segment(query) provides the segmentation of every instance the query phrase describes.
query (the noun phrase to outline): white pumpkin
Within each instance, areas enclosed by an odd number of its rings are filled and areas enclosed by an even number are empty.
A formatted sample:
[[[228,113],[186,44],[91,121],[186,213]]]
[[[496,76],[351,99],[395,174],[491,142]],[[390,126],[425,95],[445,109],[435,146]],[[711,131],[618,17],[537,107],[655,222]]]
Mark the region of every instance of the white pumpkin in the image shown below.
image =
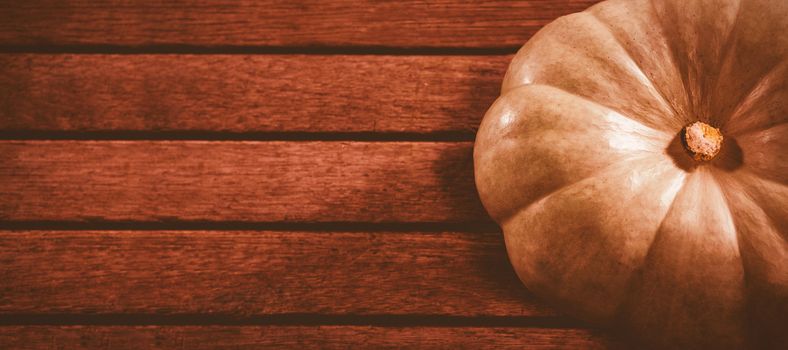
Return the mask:
[[[474,153],[476,183],[484,206],[503,229],[510,260],[524,285],[562,310],[594,323],[614,327],[656,348],[788,348],[788,122],[788,0],[608,0],[583,12],[560,18],[540,31],[515,55],[503,83],[501,95],[487,113],[478,132]]]

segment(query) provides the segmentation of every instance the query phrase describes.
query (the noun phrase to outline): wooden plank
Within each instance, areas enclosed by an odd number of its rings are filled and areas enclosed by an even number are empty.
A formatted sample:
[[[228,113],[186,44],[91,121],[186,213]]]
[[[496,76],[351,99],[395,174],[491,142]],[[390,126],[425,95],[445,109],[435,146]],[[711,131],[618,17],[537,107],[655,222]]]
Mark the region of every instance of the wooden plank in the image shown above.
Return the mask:
[[[463,131],[472,137],[486,110],[496,98],[510,57],[506,56],[344,56],[272,55],[54,55],[0,54],[0,130],[133,131],[319,132],[430,132]]]
[[[0,231],[0,314],[152,314],[159,315],[209,314],[243,316],[287,314],[503,316],[555,316],[555,312],[538,302],[519,281],[509,265],[501,233],[437,233],[295,232],[273,231]]]
[[[284,348],[303,348],[344,349],[356,347],[381,349],[426,348],[456,349],[461,348],[484,349],[625,349],[621,344],[595,332],[582,329],[517,328],[445,327],[390,327],[334,326],[307,327],[299,326],[163,326],[116,327],[104,326],[16,326],[12,327],[0,327],[0,346],[11,349],[156,349],[165,350],[230,348],[235,349]]]
[[[490,222],[477,197],[473,179],[472,142],[265,142],[243,141],[214,142],[210,141],[1,141],[0,149],[0,221],[123,221],[144,222],[199,221],[286,222]]]
[[[8,0],[0,4],[0,42],[12,45],[98,45],[103,44],[136,46],[144,45],[253,46],[338,46],[427,47],[518,47],[542,26],[559,16],[582,10],[599,0],[560,0],[492,1],[450,0],[436,1],[417,0],[386,2],[370,0],[301,1],[285,0],[247,1],[214,0],[196,1],[192,0],[166,1],[139,0],[131,2],[118,0],[108,1],[75,0],[63,1],[32,0],[23,2]]]

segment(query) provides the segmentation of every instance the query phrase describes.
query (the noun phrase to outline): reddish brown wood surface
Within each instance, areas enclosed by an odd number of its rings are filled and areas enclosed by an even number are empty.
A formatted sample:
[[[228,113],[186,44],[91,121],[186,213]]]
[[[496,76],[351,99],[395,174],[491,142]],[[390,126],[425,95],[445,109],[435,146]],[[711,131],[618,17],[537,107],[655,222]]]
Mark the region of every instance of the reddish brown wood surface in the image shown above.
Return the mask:
[[[588,329],[535,299],[519,282],[508,261],[503,241],[478,201],[473,180],[472,139],[481,117],[496,97],[511,54],[543,25],[562,15],[583,10],[599,0],[440,1],[282,1],[178,0],[174,1],[0,0],[0,181],[0,349],[429,348],[601,349],[622,347],[611,338]]]
[[[455,349],[460,348],[485,349],[611,349],[615,344],[591,331],[574,329],[560,329],[481,327],[450,328],[442,327],[384,327],[338,326],[305,327],[291,326],[223,326],[135,327],[125,326],[117,327],[97,326],[75,327],[34,326],[0,328],[0,344],[11,348],[38,349],[110,349],[115,350],[134,349],[155,349],[166,350],[231,348],[237,349],[282,348],[304,348],[343,349],[359,347],[380,349],[427,348]]]
[[[50,55],[0,54],[0,130],[97,131],[163,131],[300,132],[418,132],[463,131],[472,136],[486,110],[496,97],[510,56],[359,56],[261,55]]]
[[[445,0],[437,1],[417,0],[384,2],[371,0],[299,1],[287,0],[245,1],[215,0],[199,1],[192,0],[164,1],[141,0],[133,1],[103,1],[81,0],[57,1],[37,0],[23,1],[4,0],[0,6],[0,43],[20,45],[61,45],[84,44],[138,45],[173,44],[208,46],[246,45],[263,46],[373,46],[396,47],[519,47],[541,26],[560,16],[585,9],[597,0],[551,0],[501,1]]]
[[[279,222],[489,222],[475,191],[472,169],[472,144],[468,142],[263,142],[242,141],[222,142],[197,141],[1,141],[0,147],[0,204],[0,220],[23,221],[222,221]]]
[[[253,316],[274,314],[427,315],[478,316],[550,316],[556,313],[534,299],[519,282],[508,261],[500,233],[368,233],[259,231],[0,231],[0,314],[73,314],[88,313],[111,314],[211,314]]]

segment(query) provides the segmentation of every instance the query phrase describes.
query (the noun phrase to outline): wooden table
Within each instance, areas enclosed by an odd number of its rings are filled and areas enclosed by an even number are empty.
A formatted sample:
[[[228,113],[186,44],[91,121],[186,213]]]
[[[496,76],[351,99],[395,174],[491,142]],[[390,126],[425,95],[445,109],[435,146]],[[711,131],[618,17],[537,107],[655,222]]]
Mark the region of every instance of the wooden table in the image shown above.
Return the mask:
[[[284,347],[609,348],[617,341],[542,304],[519,283],[508,262],[500,231],[485,214],[474,189],[471,157],[475,128],[496,96],[511,54],[542,26],[560,15],[583,10],[595,0],[459,1],[230,1],[226,0],[136,1],[2,1],[0,8],[0,314],[0,349],[172,349]]]

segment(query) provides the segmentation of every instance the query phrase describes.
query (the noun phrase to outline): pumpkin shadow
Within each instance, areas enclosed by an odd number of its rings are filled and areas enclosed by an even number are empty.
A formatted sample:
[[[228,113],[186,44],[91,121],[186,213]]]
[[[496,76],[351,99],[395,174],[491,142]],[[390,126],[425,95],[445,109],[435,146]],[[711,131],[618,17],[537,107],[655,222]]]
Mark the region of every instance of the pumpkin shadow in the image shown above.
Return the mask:
[[[511,314],[555,315],[561,314],[536,297],[518,278],[509,259],[502,230],[489,216],[481,203],[474,180],[473,141],[456,142],[454,146],[447,147],[433,165],[437,174],[444,193],[451,194],[451,223],[442,223],[448,227],[457,227],[459,231],[465,232],[474,243],[464,254],[469,254],[468,258],[472,269],[466,273],[475,275],[482,285],[467,286],[469,294],[480,288],[491,292],[485,294],[494,294],[494,300],[487,301],[487,305],[479,306],[479,310],[486,308],[486,312]],[[500,94],[501,82],[512,56],[508,56],[493,64],[470,67],[468,77],[462,84],[469,87],[462,99],[464,105],[452,110],[452,113],[471,113],[477,120],[471,131],[474,137],[484,115]],[[472,120],[467,116],[459,116],[455,119]],[[506,306],[517,305],[510,310],[505,310]]]
[[[464,86],[461,105],[449,110],[450,113],[466,113],[470,114],[469,116],[459,115],[452,116],[454,120],[470,121],[471,125],[462,125],[463,131],[471,131],[475,135],[482,120],[488,110],[499,97],[501,93],[502,81],[508,68],[509,63],[514,55],[509,55],[499,58],[481,61],[480,59],[479,64],[473,64],[468,67],[463,80],[459,83]]]
[[[556,322],[563,322],[574,323],[566,317],[564,313],[548,305],[547,301],[540,299],[527,288],[519,279],[510,261],[505,244],[504,236],[502,232],[478,234],[480,239],[485,241],[478,247],[484,247],[484,251],[480,251],[473,255],[471,262],[475,269],[469,273],[477,274],[485,284],[476,288],[488,288],[495,292],[495,303],[506,305],[519,305],[520,309],[501,310],[501,307],[489,306],[488,308],[497,309],[491,312],[518,314],[527,314],[535,318],[552,318],[558,315],[562,320],[550,320]]]
[[[446,220],[452,223],[469,224],[464,228],[475,229],[495,227],[482,205],[475,185],[473,155],[473,142],[468,141],[446,143],[432,166],[437,178],[438,185],[442,187],[437,192],[448,197],[441,201],[448,205],[448,212],[442,215]]]
[[[695,170],[699,163],[693,159],[685,147],[685,142],[681,132],[676,134],[668,145],[665,150],[666,154],[670,156],[676,166],[681,169],[687,172],[691,172]]]
[[[451,205],[452,216],[477,227],[486,227],[499,232],[500,230],[487,214],[480,201],[475,184],[474,175],[473,147],[476,134],[483,118],[488,110],[500,95],[501,87],[501,81],[505,74],[513,54],[497,60],[481,61],[478,65],[471,64],[463,76],[461,83],[465,87],[459,107],[447,110],[451,114],[468,113],[471,117],[467,115],[453,115],[452,119],[475,121],[468,125],[460,125],[462,133],[469,132],[473,137],[469,140],[456,143],[463,145],[459,147],[449,147],[443,152],[435,165],[439,178],[440,183],[446,193],[452,194],[452,200],[462,201]]]
[[[483,284],[466,287],[470,289],[485,289],[496,296],[486,308],[493,312],[506,312],[517,314],[517,310],[502,310],[500,305],[520,305],[521,313],[540,315],[554,315],[558,313],[541,301],[524,286],[517,276],[509,260],[502,231],[494,221],[489,217],[481,203],[476,188],[474,179],[473,142],[459,142],[447,147],[433,165],[443,187],[443,193],[449,193],[452,197],[450,223],[443,223],[448,227],[469,235],[468,239],[475,242],[470,251],[464,251],[472,267],[468,274],[472,274]]]
[[[723,170],[730,172],[734,171],[742,166],[744,162],[744,154],[736,139],[732,137],[725,137],[719,155],[710,163],[714,166]]]
[[[724,137],[722,146],[719,153],[711,162],[707,163],[695,161],[685,147],[685,141],[683,136],[683,132],[677,133],[665,149],[665,153],[669,156],[677,167],[687,172],[692,172],[699,166],[703,164],[708,164],[729,172],[733,171],[741,167],[744,161],[744,155],[741,148],[735,138],[729,136]]]

